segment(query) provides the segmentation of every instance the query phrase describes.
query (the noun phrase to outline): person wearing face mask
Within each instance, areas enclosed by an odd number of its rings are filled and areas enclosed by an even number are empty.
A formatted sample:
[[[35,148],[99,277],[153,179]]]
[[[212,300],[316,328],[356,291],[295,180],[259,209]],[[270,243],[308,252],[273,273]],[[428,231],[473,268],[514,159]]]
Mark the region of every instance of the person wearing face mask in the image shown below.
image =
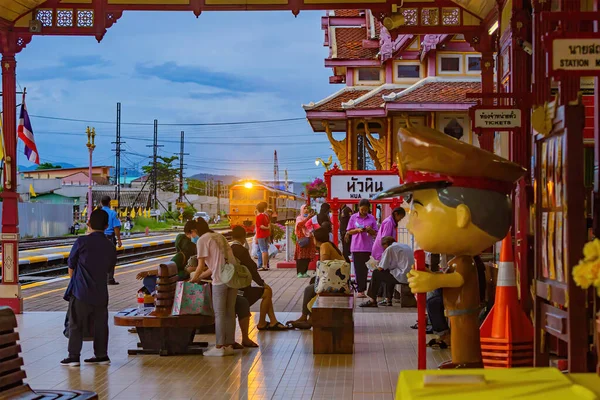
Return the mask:
[[[178,280],[185,280],[189,278],[189,273],[186,269],[186,267],[188,260],[196,255],[196,247],[195,242],[197,242],[198,237],[191,239],[184,234],[178,234],[175,240],[175,247],[177,254],[170,260],[177,265],[178,273]],[[156,290],[157,272],[156,267],[155,269],[138,273],[136,279],[143,281],[143,284],[150,294]]]
[[[351,249],[358,289],[358,298],[366,298],[365,292],[367,288],[368,270],[366,263],[370,258],[375,236],[377,235],[378,227],[376,219],[370,212],[370,202],[366,199],[362,199],[359,203],[359,212],[352,215],[348,223],[347,230],[344,240],[349,241],[352,236]]]
[[[215,318],[216,346],[205,352],[204,356],[220,357],[233,355],[233,347],[235,343],[235,307],[238,290],[230,287],[221,280],[221,268],[227,260],[234,260],[234,256],[229,245],[223,246],[223,242],[227,243],[226,239],[221,235],[210,230],[206,220],[200,219],[196,221],[189,221],[184,227],[184,232],[188,238],[199,237],[196,245],[198,265],[196,269],[191,275],[189,282],[198,283],[205,279],[212,278],[212,299]]]
[[[298,278],[307,278],[308,276],[307,272],[310,261],[313,259],[316,253],[316,247],[311,237],[311,233],[305,224],[315,215],[313,210],[309,212],[309,208],[307,205],[303,205],[300,210],[300,214],[296,219],[295,231],[296,237],[296,241],[295,258]]]

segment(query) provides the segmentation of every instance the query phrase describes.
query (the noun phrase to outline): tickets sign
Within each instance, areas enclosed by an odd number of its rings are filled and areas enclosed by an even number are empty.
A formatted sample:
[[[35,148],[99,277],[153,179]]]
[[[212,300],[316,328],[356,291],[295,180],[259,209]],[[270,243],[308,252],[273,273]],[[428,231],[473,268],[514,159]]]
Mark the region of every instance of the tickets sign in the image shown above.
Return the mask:
[[[474,110],[474,127],[477,128],[503,130],[517,128],[521,127],[521,109],[485,109],[483,108]]]
[[[561,38],[552,38],[551,53],[551,68],[553,76],[566,74],[580,76],[600,76],[600,37],[594,38]]]

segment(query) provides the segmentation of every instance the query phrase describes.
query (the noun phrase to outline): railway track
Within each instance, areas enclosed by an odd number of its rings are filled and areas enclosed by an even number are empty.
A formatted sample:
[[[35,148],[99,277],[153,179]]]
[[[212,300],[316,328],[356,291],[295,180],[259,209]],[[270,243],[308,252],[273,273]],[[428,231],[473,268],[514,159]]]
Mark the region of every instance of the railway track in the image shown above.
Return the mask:
[[[78,236],[60,237],[52,237],[28,239],[21,239],[19,242],[19,250],[32,250],[41,248],[59,246],[73,244],[78,237],[83,235]],[[174,229],[168,230],[154,231],[150,232],[150,236],[156,236],[163,235],[180,231],[181,230]],[[130,238],[136,238],[143,237],[146,235],[142,232],[137,233],[133,233]]]
[[[21,271],[19,275],[19,279],[22,284],[47,280],[68,274],[68,268],[65,262],[54,264],[54,265],[46,263],[25,265],[21,267]],[[122,252],[117,255],[117,265],[135,262],[175,253],[173,244],[166,244],[156,246],[141,248],[134,252]],[[228,241],[231,241],[231,231],[215,230],[217,232],[221,233],[226,237]]]

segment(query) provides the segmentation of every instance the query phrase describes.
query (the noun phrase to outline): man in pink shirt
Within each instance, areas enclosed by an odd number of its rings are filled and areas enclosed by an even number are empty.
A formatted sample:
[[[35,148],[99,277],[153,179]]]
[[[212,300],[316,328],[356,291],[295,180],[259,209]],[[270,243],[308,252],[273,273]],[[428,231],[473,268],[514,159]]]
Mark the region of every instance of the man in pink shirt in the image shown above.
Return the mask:
[[[398,225],[401,220],[405,217],[406,213],[404,209],[400,207],[393,210],[391,215],[385,219],[382,223],[380,227],[372,249],[372,253],[371,255],[375,260],[380,261],[384,251],[381,240],[382,238],[387,236],[392,237],[397,241],[397,235]]]

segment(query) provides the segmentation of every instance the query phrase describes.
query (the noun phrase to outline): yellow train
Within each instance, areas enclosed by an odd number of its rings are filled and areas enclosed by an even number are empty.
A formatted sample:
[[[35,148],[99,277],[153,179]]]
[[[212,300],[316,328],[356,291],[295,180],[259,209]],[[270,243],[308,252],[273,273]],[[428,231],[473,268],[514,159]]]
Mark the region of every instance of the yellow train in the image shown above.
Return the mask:
[[[231,229],[235,226],[243,226],[248,233],[254,232],[255,226],[255,215],[256,205],[262,201],[267,203],[269,209],[273,210],[273,220],[278,222],[296,218],[302,205],[305,204],[305,199],[290,192],[273,188],[257,182],[248,181],[233,185],[230,189],[229,200],[229,218]]]

